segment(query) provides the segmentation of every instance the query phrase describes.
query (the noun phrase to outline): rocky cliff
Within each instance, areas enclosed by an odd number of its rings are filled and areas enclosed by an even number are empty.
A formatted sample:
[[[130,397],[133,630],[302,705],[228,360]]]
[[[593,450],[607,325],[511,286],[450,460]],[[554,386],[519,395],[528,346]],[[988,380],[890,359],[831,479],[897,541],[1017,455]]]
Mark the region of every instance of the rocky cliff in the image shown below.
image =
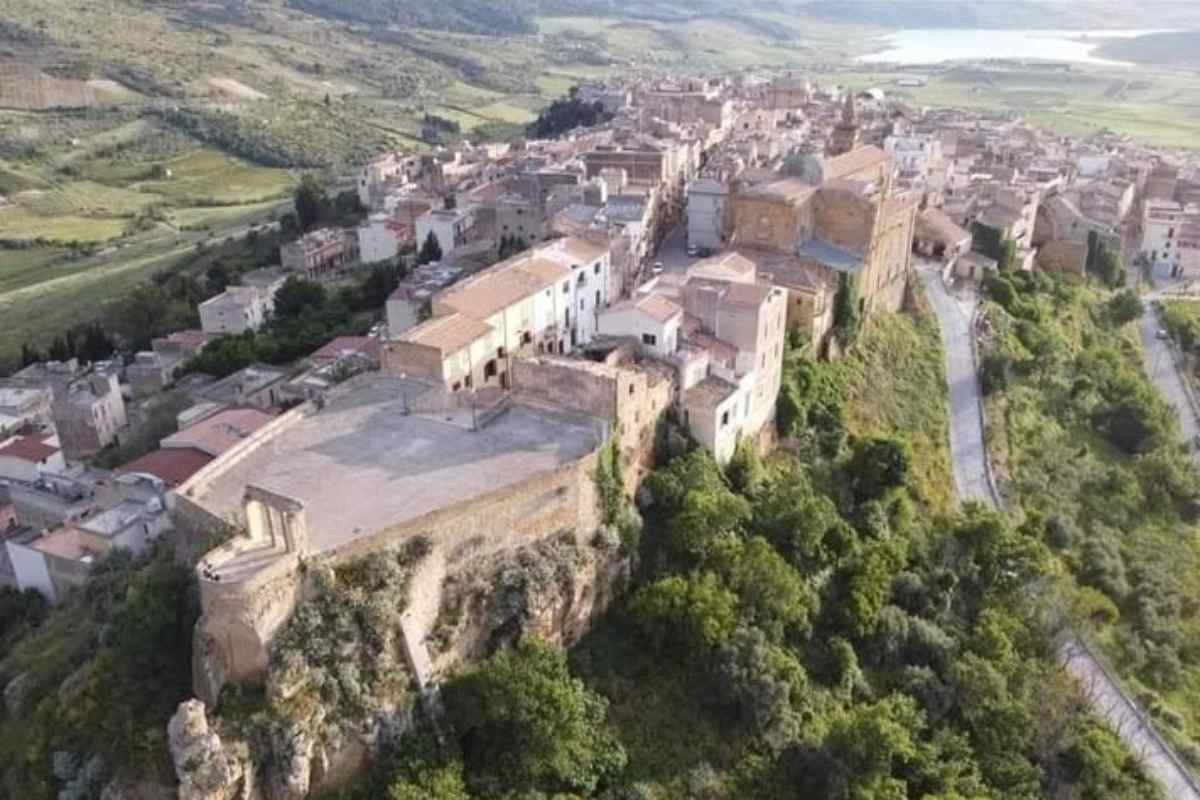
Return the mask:
[[[568,645],[582,635],[595,615],[606,608],[627,577],[629,559],[616,532],[604,528],[582,535],[570,531],[511,550],[466,549],[431,571],[439,580],[436,620],[422,642],[411,642],[413,609],[410,602],[415,576],[428,583],[430,571],[429,543],[418,538],[405,547],[381,551],[337,567],[317,566],[308,571],[305,598],[272,644],[266,685],[259,689],[227,687],[210,719],[199,701],[184,703],[171,723],[171,745],[183,800],[295,800],[344,783],[361,771],[374,753],[410,728],[426,688],[413,669],[412,650],[420,648],[432,670],[422,677],[434,682],[461,663],[481,658],[528,634]]]

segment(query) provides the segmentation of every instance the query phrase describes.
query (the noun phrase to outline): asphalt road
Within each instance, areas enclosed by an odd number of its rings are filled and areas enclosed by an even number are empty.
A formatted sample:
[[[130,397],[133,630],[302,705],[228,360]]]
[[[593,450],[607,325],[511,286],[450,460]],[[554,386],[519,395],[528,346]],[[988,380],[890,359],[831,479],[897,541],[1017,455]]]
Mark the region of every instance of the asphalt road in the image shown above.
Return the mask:
[[[1157,332],[1161,326],[1153,307],[1148,303],[1139,328],[1144,347],[1143,353],[1146,372],[1156,387],[1176,411],[1185,441],[1192,442],[1200,431],[1195,412],[1184,384],[1184,379],[1177,369],[1169,342],[1158,338]]]
[[[963,500],[975,500],[991,505],[995,504],[987,479],[980,390],[972,344],[971,324],[978,302],[974,289],[962,290],[951,296],[935,267],[920,265],[918,271],[939,322],[946,352],[946,371],[950,417],[950,442],[953,470],[958,497]]]
[[[1129,699],[1082,644],[1078,640],[1068,639],[1059,650],[1060,659],[1070,674],[1077,680],[1092,711],[1103,719],[1137,758],[1148,773],[1158,781],[1172,800],[1200,800],[1200,789],[1183,766],[1178,763],[1165,744],[1153,730],[1143,711]]]
[[[946,353],[952,461],[958,497],[995,506],[998,501],[990,491],[986,472],[980,390],[972,343],[972,321],[978,302],[974,290],[963,289],[951,295],[935,268],[921,264],[917,269],[940,324]],[[1066,639],[1059,651],[1060,662],[1078,682],[1091,709],[1107,723],[1173,800],[1200,800],[1200,791],[1190,774],[1155,731],[1145,714],[1111,677],[1083,643],[1073,636]],[[1148,372],[1179,412],[1182,427],[1190,438],[1197,432],[1197,422],[1166,343],[1156,338],[1157,320],[1149,308],[1141,324]]]

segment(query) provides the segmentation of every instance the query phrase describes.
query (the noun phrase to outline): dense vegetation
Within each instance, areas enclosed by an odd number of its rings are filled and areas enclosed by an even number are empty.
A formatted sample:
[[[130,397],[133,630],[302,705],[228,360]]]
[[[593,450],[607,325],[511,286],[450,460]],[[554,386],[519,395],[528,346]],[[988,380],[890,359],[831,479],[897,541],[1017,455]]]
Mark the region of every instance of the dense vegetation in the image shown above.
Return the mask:
[[[533,33],[536,29],[530,17],[531,5],[526,2],[498,2],[492,0],[356,0],[351,3],[340,0],[287,0],[288,6],[321,16],[375,25],[384,24],[402,24],[408,27],[441,29],[488,35],[501,35],[519,33]]]
[[[377,317],[388,296],[398,285],[401,270],[392,264],[375,265],[359,282],[329,292],[324,285],[294,277],[289,278],[276,293],[274,314],[261,330],[222,336],[210,341],[203,351],[184,365],[185,371],[196,371],[222,377],[255,363],[288,364],[315,351],[334,337],[344,335],[363,335]]]
[[[196,615],[187,570],[174,564],[172,552],[165,548],[138,562],[118,551],[96,565],[90,583],[48,614],[39,600],[7,591],[0,595],[0,680],[5,687],[6,712],[0,720],[0,791],[5,797],[39,800],[98,797],[101,787],[113,777],[170,782],[173,771],[167,747],[165,721],[190,691],[191,634]]]
[[[986,288],[991,301],[985,309],[990,331],[985,348],[989,447],[1005,496],[1055,554],[1071,578],[1064,597],[1074,616],[1095,630],[1095,636],[1131,687],[1190,761],[1200,764],[1200,750],[1193,742],[1200,733],[1200,630],[1196,618],[1200,553],[1196,524],[1200,484],[1173,414],[1144,376],[1141,350],[1131,321],[1137,318],[1137,299],[1126,292],[1108,295],[1093,288],[1038,274],[1018,274],[989,280]]]
[[[586,103],[577,96],[576,90],[572,89],[567,97],[557,99],[541,111],[537,119],[528,126],[527,131],[529,136],[537,138],[552,138],[560,136],[578,127],[590,127],[612,119],[613,113],[606,111],[602,103]]]
[[[876,352],[906,341],[941,357],[928,321],[886,316],[869,326],[843,364],[817,363],[795,353],[788,360],[788,447],[763,461],[745,442],[724,471],[702,450],[673,447],[638,495],[646,525],[635,583],[626,599],[569,654],[570,672],[553,650],[533,642],[495,657],[446,685],[446,748],[419,739],[405,743],[362,795],[394,798],[604,798],[608,800],[770,798],[1152,798],[1158,793],[1114,736],[1086,713],[1080,692],[1056,664],[1053,651],[1056,615],[1036,588],[1051,583],[1055,561],[1038,524],[1013,525],[1002,515],[977,507],[943,513],[924,498],[909,443],[888,435],[893,421],[864,422],[855,407],[864,388],[889,367]],[[903,390],[941,397],[940,370],[916,370]],[[945,407],[936,401],[925,425],[941,432],[933,446],[945,450]],[[606,726],[597,715],[607,705]]]

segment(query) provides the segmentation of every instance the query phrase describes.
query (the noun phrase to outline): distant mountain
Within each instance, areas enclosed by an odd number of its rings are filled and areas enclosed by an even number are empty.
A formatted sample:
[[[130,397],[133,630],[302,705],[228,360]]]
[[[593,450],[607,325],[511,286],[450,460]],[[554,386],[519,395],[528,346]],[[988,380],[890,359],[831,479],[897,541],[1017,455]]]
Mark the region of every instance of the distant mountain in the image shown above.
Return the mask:
[[[1158,33],[1123,39],[1117,39],[1107,42],[1096,52],[1104,57],[1115,60],[1157,65],[1184,65],[1191,66],[1200,65],[1200,30]]]
[[[1200,3],[1171,0],[1142,0],[1136,3],[1122,0],[1004,0],[815,0],[808,2],[798,0],[795,4],[803,14],[828,21],[895,28],[1090,29],[1108,28],[1155,29],[1182,27],[1200,27]]]

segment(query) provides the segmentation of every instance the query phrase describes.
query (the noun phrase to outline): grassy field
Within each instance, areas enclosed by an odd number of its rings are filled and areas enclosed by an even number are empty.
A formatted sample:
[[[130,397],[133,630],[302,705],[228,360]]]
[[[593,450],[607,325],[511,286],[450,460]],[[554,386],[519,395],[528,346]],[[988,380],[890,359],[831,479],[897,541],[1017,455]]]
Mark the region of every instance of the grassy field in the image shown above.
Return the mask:
[[[1016,111],[1025,115],[1030,122],[1067,135],[1085,136],[1105,128],[1133,137],[1153,146],[1191,148],[1200,147],[1200,74],[1183,70],[1074,67],[1068,71],[1035,67],[955,68],[931,74],[927,87],[903,88],[895,86],[896,73],[865,70],[834,73],[837,79],[855,87],[876,86],[920,105]]]

